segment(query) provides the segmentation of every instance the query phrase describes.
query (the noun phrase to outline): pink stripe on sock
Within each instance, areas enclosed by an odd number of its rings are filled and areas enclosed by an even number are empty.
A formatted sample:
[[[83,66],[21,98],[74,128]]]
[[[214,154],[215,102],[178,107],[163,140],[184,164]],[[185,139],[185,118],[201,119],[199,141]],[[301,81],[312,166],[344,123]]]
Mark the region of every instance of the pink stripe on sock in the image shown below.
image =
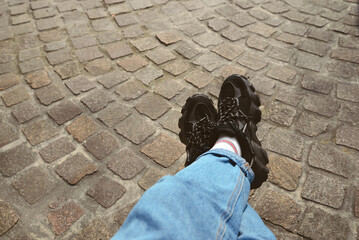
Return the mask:
[[[222,140],[218,142],[216,142],[216,144],[219,143],[223,142],[229,144],[234,150],[237,155],[238,155],[237,149],[235,147],[232,142],[226,140]]]

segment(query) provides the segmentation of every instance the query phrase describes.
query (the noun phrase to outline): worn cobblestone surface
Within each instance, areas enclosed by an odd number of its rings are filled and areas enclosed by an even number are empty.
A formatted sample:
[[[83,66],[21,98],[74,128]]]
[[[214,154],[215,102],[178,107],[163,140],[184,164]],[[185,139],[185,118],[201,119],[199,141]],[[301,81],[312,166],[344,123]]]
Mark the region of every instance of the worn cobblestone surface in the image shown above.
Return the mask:
[[[0,0],[0,181],[0,239],[109,239],[121,225],[129,212],[143,193],[164,175],[174,174],[182,168],[185,160],[184,146],[179,141],[177,124],[181,108],[188,96],[197,93],[209,94],[215,103],[222,80],[231,74],[237,73],[249,76],[261,98],[263,115],[258,134],[268,152],[271,172],[268,181],[251,195],[250,202],[279,239],[337,239],[356,240],[359,235],[359,36],[359,4],[357,0],[145,0]]]

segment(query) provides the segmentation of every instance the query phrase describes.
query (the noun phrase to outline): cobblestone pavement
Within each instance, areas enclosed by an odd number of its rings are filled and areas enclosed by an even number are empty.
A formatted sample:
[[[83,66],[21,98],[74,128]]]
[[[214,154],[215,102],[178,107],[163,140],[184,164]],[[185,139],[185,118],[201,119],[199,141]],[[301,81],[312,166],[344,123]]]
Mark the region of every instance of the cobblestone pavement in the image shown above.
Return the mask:
[[[215,103],[222,80],[232,73],[247,74],[259,93],[263,106],[263,117],[258,134],[269,154],[271,171],[269,181],[252,195],[250,202],[279,239],[359,239],[359,176],[358,172],[359,150],[359,80],[358,73],[359,55],[358,0],[332,1],[278,0],[201,0],[179,1],[155,0],[86,0],[82,1],[42,0],[38,1],[18,0],[0,0],[0,218],[0,239],[107,239],[115,233],[134,204],[146,190],[162,176],[175,173],[184,166],[185,148],[179,141],[177,124],[181,107],[188,96],[198,92],[209,94]]]

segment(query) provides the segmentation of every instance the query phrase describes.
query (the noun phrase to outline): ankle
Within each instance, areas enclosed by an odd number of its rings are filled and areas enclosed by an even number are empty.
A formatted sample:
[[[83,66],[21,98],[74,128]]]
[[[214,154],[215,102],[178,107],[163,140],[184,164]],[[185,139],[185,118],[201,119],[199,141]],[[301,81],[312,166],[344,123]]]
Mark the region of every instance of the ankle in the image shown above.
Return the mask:
[[[238,141],[235,137],[230,137],[226,135],[220,135],[212,148],[213,149],[224,149],[232,152],[240,156],[242,155],[241,148]]]

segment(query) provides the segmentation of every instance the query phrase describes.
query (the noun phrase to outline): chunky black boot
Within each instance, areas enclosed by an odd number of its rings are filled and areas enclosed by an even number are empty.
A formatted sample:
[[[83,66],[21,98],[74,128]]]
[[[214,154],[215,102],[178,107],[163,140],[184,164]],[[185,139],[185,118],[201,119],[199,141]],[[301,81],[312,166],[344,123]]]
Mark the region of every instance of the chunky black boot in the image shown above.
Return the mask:
[[[218,103],[218,111],[215,128],[209,142],[213,145],[220,135],[226,135],[230,137],[236,137],[241,147],[242,157],[248,162],[255,174],[255,178],[251,185],[252,190],[253,189],[260,187],[264,181],[267,181],[269,170],[266,166],[268,162],[268,158],[267,154],[261,145],[256,135],[257,128],[256,125],[261,119],[261,111],[259,110],[260,102],[259,97],[255,94],[255,90],[253,86],[244,76],[238,75],[232,75],[223,82],[220,92]]]
[[[180,130],[179,136],[182,143],[186,144],[187,155],[187,159],[185,165],[186,167],[195,161],[199,155],[209,150],[213,145],[209,145],[208,141],[211,134],[214,128],[214,124],[216,117],[217,112],[211,99],[205,95],[200,94],[196,94],[188,98],[186,102],[181,111],[182,115],[178,123]]]

